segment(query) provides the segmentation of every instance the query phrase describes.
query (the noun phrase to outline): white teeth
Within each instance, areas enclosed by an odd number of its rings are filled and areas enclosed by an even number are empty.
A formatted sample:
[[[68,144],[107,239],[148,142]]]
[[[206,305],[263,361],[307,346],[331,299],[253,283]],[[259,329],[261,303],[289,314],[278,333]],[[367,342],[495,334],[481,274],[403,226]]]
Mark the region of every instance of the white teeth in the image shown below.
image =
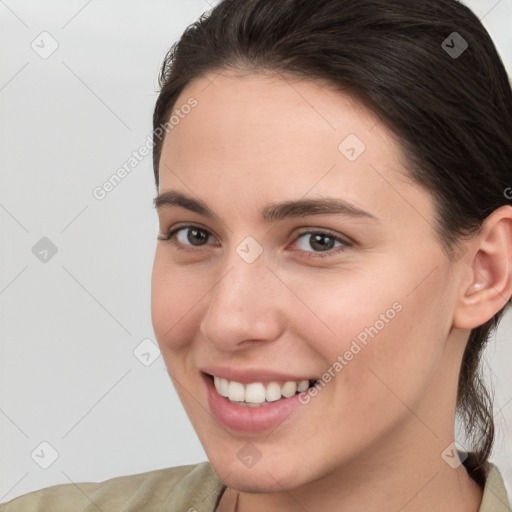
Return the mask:
[[[266,397],[266,393],[265,386],[261,383],[251,383],[246,385],[245,390],[245,401],[255,403],[263,403]]]
[[[245,401],[245,392],[244,385],[238,382],[232,381],[229,382],[228,391],[228,396],[231,401]]]
[[[227,379],[213,376],[214,385],[218,393],[233,402],[239,402],[239,405],[245,404],[252,407],[256,407],[260,405],[265,405],[269,402],[277,401],[283,397],[287,398],[292,396],[299,392],[305,391],[309,388],[310,380],[292,381],[288,381],[281,385],[277,382],[269,382],[266,386],[260,382],[256,382],[245,385],[235,381],[228,381]]]
[[[215,386],[217,390],[222,396],[227,397],[228,397],[228,387],[229,381],[228,383],[227,379],[221,378],[214,376],[214,380]]]
[[[270,402],[273,401],[279,400],[281,397],[281,386],[276,382],[272,382],[267,385],[266,394],[266,400]]]
[[[293,381],[287,381],[283,386],[281,392],[284,397],[289,397],[294,396],[297,390],[297,383]]]
[[[220,387],[220,394],[225,397],[227,397],[228,396],[229,382],[228,380],[224,378],[220,378],[220,383],[219,381]]]
[[[309,381],[307,380],[303,380],[299,382],[297,386],[297,391],[299,392],[306,391],[309,387]]]

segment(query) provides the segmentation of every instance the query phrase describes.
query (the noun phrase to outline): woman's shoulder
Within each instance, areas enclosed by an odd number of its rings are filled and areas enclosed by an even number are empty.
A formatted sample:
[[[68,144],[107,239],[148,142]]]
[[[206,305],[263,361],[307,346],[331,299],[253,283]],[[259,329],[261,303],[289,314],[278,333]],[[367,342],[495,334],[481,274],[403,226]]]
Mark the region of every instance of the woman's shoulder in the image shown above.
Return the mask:
[[[213,512],[225,486],[212,469],[210,463],[206,462],[161,469],[148,472],[112,478],[101,482],[86,482],[61,484],[28,493],[0,505],[0,512],[24,512],[29,510],[33,512],[87,512],[100,510],[104,512],[114,512],[170,510],[181,510],[185,512]],[[489,462],[486,465],[488,474],[484,489],[483,499],[479,512],[511,512],[507,491],[501,474],[497,466]]]
[[[503,478],[497,466],[490,462],[486,462],[486,466],[487,474],[481,506],[478,512],[511,512],[512,510]]]
[[[148,472],[112,478],[101,482],[85,482],[60,484],[28,493],[0,505],[0,512],[40,512],[44,511],[59,512],[88,512],[92,510],[106,512],[173,510],[204,512],[213,512],[217,501],[225,486],[213,471],[208,461],[202,463],[161,469]]]

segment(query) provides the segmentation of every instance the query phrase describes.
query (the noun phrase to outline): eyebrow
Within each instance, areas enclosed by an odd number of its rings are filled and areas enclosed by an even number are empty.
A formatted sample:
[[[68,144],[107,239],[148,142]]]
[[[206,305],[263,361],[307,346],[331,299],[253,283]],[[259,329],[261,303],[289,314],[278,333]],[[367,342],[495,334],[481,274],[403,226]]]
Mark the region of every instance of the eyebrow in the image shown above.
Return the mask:
[[[260,216],[263,221],[268,223],[282,220],[286,218],[303,217],[314,215],[341,215],[359,218],[366,218],[379,221],[374,215],[361,209],[342,199],[332,198],[305,199],[284,201],[280,203],[271,203],[265,206],[260,212]],[[215,219],[221,222],[220,217],[216,214],[202,201],[174,190],[168,190],[158,195],[153,201],[154,206],[158,209],[164,207],[181,207],[211,219]]]

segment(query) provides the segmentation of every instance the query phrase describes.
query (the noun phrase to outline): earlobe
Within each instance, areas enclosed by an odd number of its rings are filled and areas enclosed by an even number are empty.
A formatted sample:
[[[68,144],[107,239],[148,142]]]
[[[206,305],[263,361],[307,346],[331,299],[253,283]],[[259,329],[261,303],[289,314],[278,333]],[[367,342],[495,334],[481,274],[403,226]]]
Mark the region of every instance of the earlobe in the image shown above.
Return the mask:
[[[475,328],[485,323],[504,307],[512,295],[512,206],[506,205],[496,210],[484,220],[479,236],[471,242],[471,265],[468,270],[469,276],[460,290],[459,302],[454,313],[453,326],[463,329],[470,329]]]

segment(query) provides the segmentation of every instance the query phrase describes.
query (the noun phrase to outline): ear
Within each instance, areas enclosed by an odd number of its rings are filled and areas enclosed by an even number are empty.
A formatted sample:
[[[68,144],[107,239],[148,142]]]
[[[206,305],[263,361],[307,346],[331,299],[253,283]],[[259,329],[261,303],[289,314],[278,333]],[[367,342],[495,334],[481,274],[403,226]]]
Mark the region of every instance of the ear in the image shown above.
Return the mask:
[[[470,262],[460,290],[460,297],[454,313],[453,326],[463,329],[470,329],[475,328],[485,323],[504,307],[512,295],[512,206],[505,205],[497,209],[484,220],[479,235],[468,244],[469,256],[463,260]]]

